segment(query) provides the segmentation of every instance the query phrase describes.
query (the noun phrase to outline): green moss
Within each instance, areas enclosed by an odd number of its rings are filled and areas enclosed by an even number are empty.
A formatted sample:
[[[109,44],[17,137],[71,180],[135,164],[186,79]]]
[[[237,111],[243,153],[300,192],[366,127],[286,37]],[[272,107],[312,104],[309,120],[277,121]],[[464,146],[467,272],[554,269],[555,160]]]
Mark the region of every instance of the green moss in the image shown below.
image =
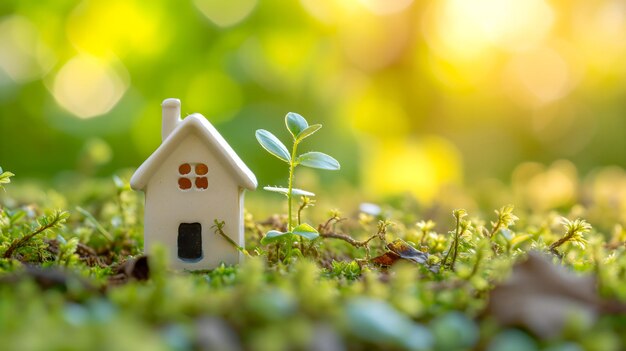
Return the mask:
[[[495,349],[512,340],[539,348],[592,350],[599,343],[608,350],[624,348],[625,318],[604,313],[595,325],[572,319],[558,338],[547,341],[497,323],[483,313],[491,290],[510,274],[511,267],[531,250],[554,251],[554,261],[582,273],[597,274],[600,294],[607,301],[626,301],[626,250],[622,223],[615,223],[611,233],[591,228],[584,220],[558,220],[563,215],[573,218],[594,211],[593,203],[577,208],[575,216],[564,213],[524,211],[516,215],[510,205],[496,210],[496,217],[460,210],[432,222],[416,209],[389,208],[383,219],[363,214],[345,220],[335,211],[330,220],[319,221],[320,237],[303,246],[293,243],[300,253],[289,260],[276,260],[271,248],[258,249],[260,235],[285,223],[259,220],[249,213],[245,216],[249,257],[239,266],[222,265],[213,270],[189,273],[168,272],[164,247],[149,258],[150,278],[144,282],[131,279],[121,285],[112,283],[120,273],[116,266],[141,253],[141,201],[120,178],[113,182],[93,182],[91,191],[99,196],[77,196],[79,204],[65,198],[54,202],[81,206],[60,210],[50,209],[45,201],[26,202],[15,183],[10,183],[0,199],[0,341],[3,349],[131,349],[169,350],[218,349],[223,346],[263,350],[307,349],[319,345],[333,345],[353,349],[379,349],[383,348],[429,350]],[[368,259],[389,251],[385,244],[399,238],[429,254],[428,265],[442,265],[437,274],[414,262],[402,259],[387,269],[374,265]],[[310,218],[323,218],[325,209],[318,209]],[[419,221],[409,222],[405,219],[418,217]],[[348,236],[352,241],[329,233]],[[618,199],[622,207],[626,199]],[[357,244],[371,239],[367,245]]]

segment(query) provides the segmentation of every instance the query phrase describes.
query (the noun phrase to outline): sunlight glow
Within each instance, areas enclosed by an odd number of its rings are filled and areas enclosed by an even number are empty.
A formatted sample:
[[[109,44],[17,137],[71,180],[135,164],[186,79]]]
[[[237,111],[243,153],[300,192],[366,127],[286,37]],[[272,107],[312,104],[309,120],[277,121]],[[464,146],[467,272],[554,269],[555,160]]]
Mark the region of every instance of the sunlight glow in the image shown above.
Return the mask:
[[[357,13],[339,24],[339,37],[343,51],[348,59],[359,67],[368,71],[374,71],[390,65],[400,58],[410,41],[410,33],[411,17],[404,14],[397,14],[381,18],[365,11],[361,14]]]
[[[251,14],[257,4],[258,0],[230,0],[226,1],[222,0],[194,0],[193,2],[198,9],[212,22],[219,27],[231,27],[241,22]]]
[[[435,5],[430,14],[429,27],[425,29],[431,45],[445,56],[452,58],[470,58],[480,54],[488,47],[495,46],[508,51],[520,51],[529,49],[541,44],[550,31],[554,20],[554,15],[551,7],[543,0],[478,0],[474,1],[458,0],[447,0]]]
[[[67,30],[69,38],[74,45],[83,51],[95,56],[106,57],[112,54],[121,57],[129,53],[153,54],[163,47],[167,38],[167,31],[160,31],[158,20],[159,16],[145,4],[140,5],[132,1],[120,0],[103,1],[99,0],[85,0],[77,6],[68,18]]]
[[[19,16],[8,16],[0,22],[0,68],[15,82],[21,83],[40,78],[51,69],[55,61],[54,55],[50,48],[43,42],[35,26],[26,18]]]
[[[128,88],[128,83],[123,75],[104,62],[93,57],[85,56],[76,56],[64,65],[55,77],[52,90],[55,99],[61,106],[80,118],[91,118],[108,112],[117,104]]]
[[[600,2],[583,2],[575,10],[573,15],[572,26],[574,30],[573,37],[583,60],[595,71],[610,76],[626,76],[626,66],[622,64],[626,55],[626,3],[622,0],[613,0]]]
[[[396,13],[400,12],[404,10],[410,6],[413,2],[413,0],[359,0],[360,3],[364,5],[367,9],[373,13],[380,15],[384,15]]]
[[[363,175],[365,187],[378,194],[395,195],[408,191],[418,199],[427,203],[433,200],[442,188],[451,184],[459,184],[462,177],[461,155],[455,146],[445,139],[435,136],[424,136],[416,140],[395,138],[384,141],[380,143],[364,145],[367,157],[363,161]]]
[[[557,100],[567,94],[572,86],[571,73],[567,63],[560,54],[553,50],[546,48],[520,54],[512,58],[507,68],[507,73],[510,83],[514,84],[521,94],[514,94],[523,98],[531,98],[531,103],[534,102],[541,104]]]

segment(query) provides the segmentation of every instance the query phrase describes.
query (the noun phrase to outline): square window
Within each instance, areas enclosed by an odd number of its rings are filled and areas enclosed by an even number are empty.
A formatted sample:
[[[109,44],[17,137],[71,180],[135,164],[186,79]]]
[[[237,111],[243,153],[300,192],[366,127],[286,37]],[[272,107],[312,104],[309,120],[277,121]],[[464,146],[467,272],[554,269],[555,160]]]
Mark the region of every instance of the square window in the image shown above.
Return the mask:
[[[181,177],[178,178],[178,185],[179,189],[183,191],[187,191],[193,189],[199,191],[205,191],[208,187],[208,181],[207,174],[209,170],[207,165],[203,163],[182,163],[178,168],[178,173]]]

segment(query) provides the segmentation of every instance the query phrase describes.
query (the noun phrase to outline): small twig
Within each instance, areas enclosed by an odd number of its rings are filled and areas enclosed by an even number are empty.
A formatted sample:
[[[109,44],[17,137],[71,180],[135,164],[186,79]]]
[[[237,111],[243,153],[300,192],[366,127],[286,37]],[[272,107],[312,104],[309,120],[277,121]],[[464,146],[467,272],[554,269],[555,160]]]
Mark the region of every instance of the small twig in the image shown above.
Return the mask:
[[[229,242],[234,247],[245,255],[249,257],[251,257],[251,256],[246,249],[240,246],[223,231],[223,228],[226,222],[215,219],[214,222],[215,224],[210,228],[215,228],[214,232],[217,234],[221,236]]]
[[[301,223],[301,215],[302,211],[306,208],[307,205],[306,202],[302,201],[304,202],[299,206],[297,213],[297,224],[300,225]]]
[[[464,234],[465,230],[463,229],[462,228],[460,233],[456,235],[455,240],[455,246],[452,258],[451,265],[451,269],[454,271],[455,264],[457,259],[459,242],[460,241],[460,237]]]
[[[324,238],[330,238],[339,239],[347,242],[351,245],[357,247],[362,247],[366,245],[369,241],[378,236],[377,234],[364,241],[359,241],[354,239],[348,235],[340,233],[328,232],[321,232],[320,230],[320,236]]]
[[[339,233],[329,232],[328,233],[320,232],[320,237],[325,238],[330,238],[342,240],[357,248],[365,248],[366,254],[366,259],[369,259],[370,253],[369,242],[375,238],[380,237],[378,233],[374,235],[363,241],[359,241],[354,239],[348,235]]]
[[[452,250],[454,249],[455,245],[454,246],[456,239],[456,233],[455,235],[452,242],[451,241],[450,247],[446,253],[446,254],[443,259],[441,264],[443,268],[444,267]]]
[[[318,229],[320,237],[325,238],[330,238],[342,240],[357,248],[365,248],[366,254],[366,259],[369,260],[370,254],[369,242],[378,237],[386,246],[387,243],[385,237],[387,228],[391,223],[384,221],[379,221],[378,229],[377,233],[365,240],[359,241],[346,234],[339,233],[327,231],[331,226],[332,222],[338,223],[346,218],[340,218],[336,216],[332,216],[325,224],[319,226]]]
[[[484,254],[482,249],[479,248],[476,253],[476,261],[474,265],[473,266],[472,270],[468,276],[467,276],[466,280],[468,280],[470,279],[478,273],[478,269],[483,259]]]
[[[492,230],[489,232],[488,237],[491,238],[494,236],[501,227],[502,225],[501,218],[499,217],[495,225],[493,225]]]
[[[61,217],[55,217],[54,220],[38,228],[33,232],[23,237],[18,240],[13,241],[5,252],[2,258],[12,258],[14,251],[23,246],[27,242],[37,235],[60,224],[62,220]]]
[[[328,232],[332,229],[331,226],[332,224],[333,228],[337,223],[347,220],[347,218],[343,218],[338,216],[339,215],[334,214],[333,216],[328,219],[325,223],[319,226],[318,227],[318,231],[321,232]]]
[[[427,230],[423,230],[422,233],[422,235],[420,241],[420,247],[423,246],[424,246],[424,244],[427,234]]]
[[[312,199],[306,196],[301,196],[302,202],[299,207],[297,213],[297,222],[299,226],[301,223],[302,211],[307,208],[314,205],[315,201]]]
[[[549,246],[549,250],[553,253],[554,253],[558,255],[558,251],[556,249],[563,244],[568,241],[573,237],[574,233],[568,233],[568,234],[564,236]]]
[[[564,226],[566,231],[565,235],[555,242],[549,246],[549,251],[551,252],[560,258],[562,258],[562,254],[558,252],[557,248],[569,241],[573,242],[584,248],[584,243],[585,245],[587,241],[584,239],[583,235],[591,230],[591,226],[585,220],[578,219],[571,221],[564,217],[560,219]]]
[[[462,218],[468,214],[463,209],[453,210],[453,215],[455,219],[456,223],[454,237],[450,247],[443,260],[441,265],[444,267],[451,252],[454,250],[450,267],[453,272],[454,270],[454,266],[457,258],[459,241],[460,237],[464,232],[468,228],[466,227],[462,228]]]

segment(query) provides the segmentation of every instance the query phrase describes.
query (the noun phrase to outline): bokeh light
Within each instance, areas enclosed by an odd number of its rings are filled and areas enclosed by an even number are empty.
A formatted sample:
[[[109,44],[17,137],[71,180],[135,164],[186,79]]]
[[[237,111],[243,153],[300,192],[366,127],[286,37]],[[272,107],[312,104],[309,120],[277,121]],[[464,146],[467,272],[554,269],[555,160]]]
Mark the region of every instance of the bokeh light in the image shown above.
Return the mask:
[[[370,193],[391,195],[405,193],[409,193],[421,201],[430,202],[437,196],[441,188],[451,185],[460,184],[462,177],[461,158],[457,149],[451,143],[444,139],[436,136],[425,136],[417,140],[407,139],[395,139],[386,141],[382,143],[367,143],[364,147],[368,152],[364,153],[363,164],[364,189]]]
[[[251,14],[257,4],[258,0],[231,0],[227,1],[217,0],[194,0],[193,2],[198,9],[212,22],[219,27],[229,27],[238,24]]]
[[[376,14],[385,15],[400,12],[404,10],[412,4],[414,0],[359,0],[367,9]]]
[[[513,94],[515,98],[531,105],[548,103],[556,100],[562,97],[570,91],[574,83],[571,70],[569,65],[559,53],[549,48],[542,48],[532,51],[518,54],[513,57],[506,68],[506,77],[507,81],[505,84],[514,86]]]
[[[622,0],[573,1],[521,0],[304,0],[287,2],[279,0],[197,0],[186,2],[124,0],[36,1],[6,0],[0,8],[0,159],[4,168],[25,175],[46,178],[80,164],[81,151],[90,140],[100,140],[110,146],[111,161],[97,166],[101,175],[137,166],[160,144],[160,102],[167,97],[181,98],[184,114],[201,112],[221,131],[263,184],[282,184],[284,177],[280,164],[268,159],[253,137],[255,129],[263,128],[280,133],[286,111],[295,111],[324,126],[320,141],[309,146],[336,156],[342,164],[342,172],[320,175],[319,184],[349,182],[370,192],[373,197],[409,192],[425,203],[458,185],[473,184],[485,178],[505,182],[514,174],[529,174],[523,186],[535,191],[545,184],[560,184],[545,202],[559,205],[569,199],[571,172],[553,161],[566,158],[580,175],[602,165],[625,165],[626,126],[624,98],[626,84],[626,3]],[[33,162],[44,148],[52,151],[44,163]],[[19,138],[38,141],[11,151],[18,139]],[[535,173],[522,171],[529,165],[539,165]]]
[[[455,0],[448,0],[435,3],[429,15],[433,17],[429,19],[431,28],[426,28],[431,38],[430,42],[439,53],[451,59],[460,59],[471,58],[484,53],[489,47],[494,46],[510,51],[526,50],[538,46],[548,35],[553,23],[554,17],[551,7],[544,0],[477,0],[473,1]]]
[[[124,76],[104,61],[88,56],[77,56],[66,63],[57,74],[54,80],[52,91],[56,100],[61,106],[80,118],[89,118],[104,114],[111,110],[119,101],[129,85]]]
[[[67,35],[72,44],[79,49],[92,55],[106,57],[111,55],[122,57],[131,52],[136,55],[157,54],[167,42],[169,38],[167,31],[158,31],[159,25],[164,25],[160,21],[160,13],[153,10],[148,3],[139,4],[133,1],[115,0],[83,0],[69,15],[67,21]]]
[[[55,57],[53,52],[45,43],[42,39],[36,27],[27,18],[15,15],[6,17],[0,20],[0,67],[10,78],[16,82],[21,83],[40,78],[51,69],[55,61]]]

